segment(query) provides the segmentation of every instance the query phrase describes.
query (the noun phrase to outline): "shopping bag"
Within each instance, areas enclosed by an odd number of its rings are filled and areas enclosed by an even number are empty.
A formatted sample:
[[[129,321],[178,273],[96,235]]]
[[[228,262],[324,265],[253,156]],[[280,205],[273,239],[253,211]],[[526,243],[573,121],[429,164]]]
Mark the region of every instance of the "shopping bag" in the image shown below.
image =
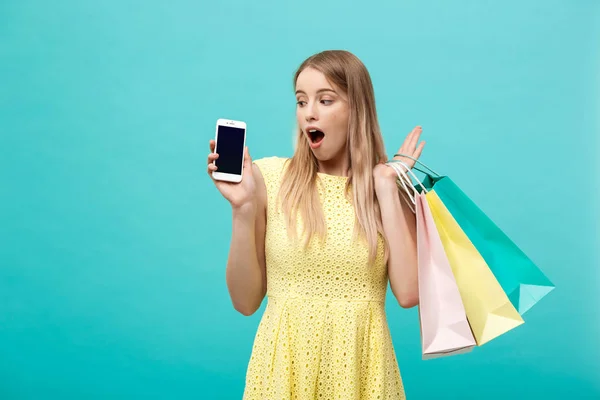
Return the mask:
[[[417,185],[425,196],[455,280],[457,284],[470,326],[478,347],[524,323],[522,318],[514,307],[484,260],[477,250],[438,197],[435,188],[429,189],[423,185]],[[408,169],[406,165],[400,161],[394,160],[390,165],[399,164]],[[399,179],[404,187],[407,183]]]
[[[425,188],[433,189],[461,228],[466,234],[483,258],[518,312],[522,315],[530,309],[546,295],[556,287],[525,253],[449,178],[439,175],[417,160],[417,163],[426,169],[415,168],[425,174],[425,178],[422,182]]]
[[[509,299],[483,258],[444,205],[434,190],[430,190],[426,196],[435,223],[451,266],[465,306],[466,313],[478,345],[480,346],[524,323],[522,318]]]
[[[415,211],[416,217],[418,264],[419,316],[421,334],[422,356],[424,360],[445,356],[468,353],[477,344],[468,321],[463,303],[447,257],[426,199],[424,194],[418,192],[409,185],[404,185],[400,182],[404,199],[411,201],[410,207]],[[396,169],[400,179],[410,182],[401,170]]]

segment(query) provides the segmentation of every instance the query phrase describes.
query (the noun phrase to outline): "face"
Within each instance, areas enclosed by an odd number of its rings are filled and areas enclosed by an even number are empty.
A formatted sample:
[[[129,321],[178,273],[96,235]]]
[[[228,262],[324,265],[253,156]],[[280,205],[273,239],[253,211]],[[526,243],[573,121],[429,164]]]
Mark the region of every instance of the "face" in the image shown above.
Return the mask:
[[[342,157],[345,153],[348,131],[349,108],[347,98],[341,90],[328,82],[324,74],[312,68],[306,68],[299,75],[296,84],[296,94],[297,106],[296,110],[297,122],[309,144],[313,153],[319,161],[327,161]]]

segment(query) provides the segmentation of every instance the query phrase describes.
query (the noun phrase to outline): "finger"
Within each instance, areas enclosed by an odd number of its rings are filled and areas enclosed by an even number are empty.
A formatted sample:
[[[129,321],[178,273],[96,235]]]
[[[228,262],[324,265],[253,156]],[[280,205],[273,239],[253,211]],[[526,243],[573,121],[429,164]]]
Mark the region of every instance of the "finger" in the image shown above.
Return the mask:
[[[422,132],[422,126],[418,126],[414,128],[412,133],[411,134],[411,138],[409,144],[409,148],[411,152],[414,151],[417,145],[419,139]]]
[[[247,145],[244,150],[244,166],[249,168],[252,164],[252,159],[249,153],[249,149]]]
[[[213,164],[209,164],[207,170],[208,173],[211,178],[214,179],[212,176],[212,172],[216,171],[218,167]]]
[[[208,155],[208,161],[209,165],[211,163],[215,160],[219,158],[219,154],[217,153],[212,153]]]
[[[404,154],[409,154],[409,155],[413,153],[415,149],[416,143],[418,140],[418,135],[420,135],[419,128],[421,127],[417,126],[408,134],[404,142],[401,146],[397,153]],[[416,140],[415,138],[416,135]]]
[[[211,152],[214,152],[216,143],[214,139],[211,139],[209,142],[209,147]]]
[[[410,144],[414,135],[414,128],[406,137],[399,150],[398,149],[398,153],[402,153],[406,151],[406,149],[410,147]]]
[[[424,141],[422,141],[417,148],[413,156],[416,159],[418,159],[421,155],[426,142]]]

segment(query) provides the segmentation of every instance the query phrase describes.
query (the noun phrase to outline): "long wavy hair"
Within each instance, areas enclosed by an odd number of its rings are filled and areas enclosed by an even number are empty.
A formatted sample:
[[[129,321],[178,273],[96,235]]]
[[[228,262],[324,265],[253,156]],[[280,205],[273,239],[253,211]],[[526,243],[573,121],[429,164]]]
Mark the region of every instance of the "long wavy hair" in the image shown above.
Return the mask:
[[[293,82],[294,92],[299,74],[305,69],[310,67],[323,73],[328,81],[344,91],[348,99],[349,109],[348,133],[346,151],[349,168],[345,189],[346,196],[353,205],[355,210],[354,240],[361,238],[365,240],[369,253],[369,262],[374,262],[377,256],[378,235],[383,233],[380,208],[375,195],[373,169],[377,163],[387,161],[383,140],[377,117],[373,85],[368,71],[363,63],[352,53],[342,50],[329,50],[312,55],[301,64],[295,73]],[[326,239],[327,231],[318,193],[317,182],[318,162],[311,150],[307,139],[300,127],[296,127],[295,150],[283,177],[279,192],[283,212],[286,217],[288,233],[291,238],[297,238],[296,219],[299,213],[304,226],[305,246],[309,244],[311,238],[317,233],[323,243]],[[384,257],[387,262],[389,252],[388,245],[384,240],[385,249]]]

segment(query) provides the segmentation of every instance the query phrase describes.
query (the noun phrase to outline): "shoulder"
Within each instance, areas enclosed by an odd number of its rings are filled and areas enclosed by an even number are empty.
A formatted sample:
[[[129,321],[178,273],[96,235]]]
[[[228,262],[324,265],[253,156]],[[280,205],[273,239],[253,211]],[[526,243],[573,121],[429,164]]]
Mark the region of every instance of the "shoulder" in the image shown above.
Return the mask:
[[[275,178],[280,175],[289,159],[290,158],[285,157],[273,156],[269,156],[253,160],[254,169],[258,168],[258,169],[265,180],[271,180]]]
[[[257,165],[258,167],[263,168],[268,167],[266,168],[273,167],[281,167],[289,160],[291,160],[287,157],[273,156],[266,156],[268,157],[264,157],[257,159],[253,160],[253,163]]]
[[[271,203],[266,199],[274,197],[281,181],[282,173],[289,158],[274,156],[260,158],[252,161],[253,167],[253,172],[260,186],[262,187],[260,197],[267,203]]]

